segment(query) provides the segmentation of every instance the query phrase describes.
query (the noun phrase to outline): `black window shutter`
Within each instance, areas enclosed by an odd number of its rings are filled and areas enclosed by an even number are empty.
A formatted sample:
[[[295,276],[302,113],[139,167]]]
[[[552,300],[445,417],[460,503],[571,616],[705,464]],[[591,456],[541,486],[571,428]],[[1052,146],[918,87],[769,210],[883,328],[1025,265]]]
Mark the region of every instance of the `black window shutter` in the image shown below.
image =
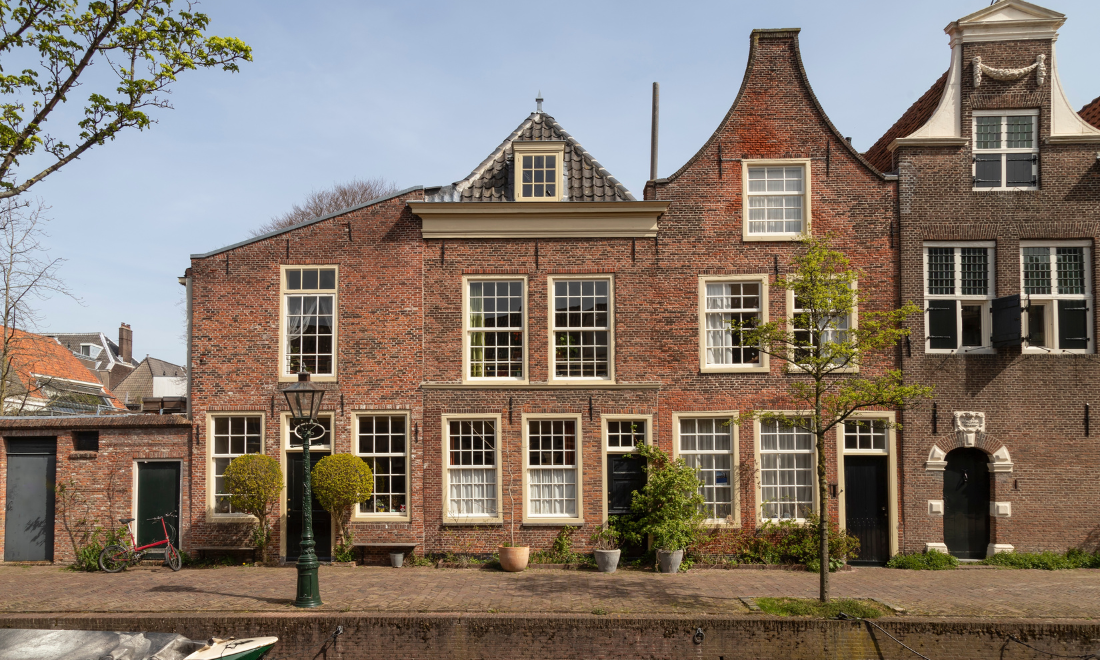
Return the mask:
[[[994,299],[991,304],[992,320],[992,327],[991,346],[996,347],[1019,345],[1023,342],[1021,318],[1021,299],[1019,294]]]
[[[957,305],[959,301],[951,300],[933,300],[928,302],[928,333],[929,347],[933,349],[958,349]]]
[[[983,155],[974,155],[975,166],[974,187],[1001,187],[1001,154],[987,154]]]
[[[1088,345],[1087,326],[1087,315],[1088,309],[1085,300],[1059,300],[1058,305],[1058,312],[1059,334],[1058,340],[1060,349],[1087,349]]]
[[[1037,160],[1036,154],[1021,153],[1011,154],[1006,154],[1007,159],[1006,166],[1007,181],[1006,186],[1011,187],[1032,186],[1036,186],[1036,177],[1034,174],[1034,164]]]

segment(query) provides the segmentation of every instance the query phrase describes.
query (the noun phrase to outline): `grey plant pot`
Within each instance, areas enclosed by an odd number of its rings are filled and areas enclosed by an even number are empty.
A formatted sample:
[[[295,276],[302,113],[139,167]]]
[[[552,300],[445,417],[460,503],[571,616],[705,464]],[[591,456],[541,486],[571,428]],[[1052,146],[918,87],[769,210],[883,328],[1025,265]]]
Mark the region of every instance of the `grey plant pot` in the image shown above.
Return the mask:
[[[594,556],[597,566],[599,572],[612,573],[616,571],[620,557],[621,549],[607,550],[601,550],[597,549],[592,552],[594,552]]]
[[[403,564],[404,552],[391,552],[390,555],[391,563],[392,567],[397,568],[401,568]]]
[[[668,551],[659,549],[657,552],[658,570],[662,573],[677,573],[683,558],[684,551],[683,549],[672,551]]]

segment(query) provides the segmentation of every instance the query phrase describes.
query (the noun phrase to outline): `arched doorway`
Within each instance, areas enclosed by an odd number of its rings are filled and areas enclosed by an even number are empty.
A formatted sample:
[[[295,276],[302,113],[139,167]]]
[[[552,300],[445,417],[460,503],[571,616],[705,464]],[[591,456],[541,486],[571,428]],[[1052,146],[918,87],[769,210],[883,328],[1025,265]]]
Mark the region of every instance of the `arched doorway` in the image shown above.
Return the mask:
[[[987,455],[980,450],[971,448],[960,448],[947,453],[943,487],[944,507],[944,540],[951,554],[961,559],[985,559],[989,538],[990,482]]]

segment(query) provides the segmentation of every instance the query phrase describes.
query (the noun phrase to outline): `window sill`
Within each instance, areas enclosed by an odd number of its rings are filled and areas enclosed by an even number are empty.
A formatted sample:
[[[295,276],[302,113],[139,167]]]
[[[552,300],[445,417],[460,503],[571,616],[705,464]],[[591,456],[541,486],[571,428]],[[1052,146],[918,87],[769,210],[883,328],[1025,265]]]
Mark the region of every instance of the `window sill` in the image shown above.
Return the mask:
[[[958,355],[962,356],[971,355],[992,355],[997,354],[997,349],[989,347],[977,347],[969,349],[926,349],[924,354],[933,355]]]
[[[584,520],[580,518],[534,518],[523,520],[521,526],[526,527],[551,527],[574,526],[580,526],[584,525]]]
[[[338,377],[335,375],[319,375],[311,374],[310,378],[310,382],[317,383],[334,383],[338,381]],[[291,375],[281,374],[279,377],[279,382],[282,383],[297,382],[298,378],[297,374]]]
[[[442,523],[443,526],[503,526],[503,520],[501,517],[489,518],[478,518],[460,519],[444,517]]]
[[[728,366],[702,366],[699,373],[769,373],[771,368],[767,365],[732,365]]]
[[[703,521],[703,526],[713,529],[733,529],[741,527],[741,522],[739,518],[732,521],[732,522],[725,519],[708,519]]]
[[[366,515],[355,515],[350,518],[352,523],[389,523],[406,524],[411,522],[411,515],[395,515],[391,516],[383,515]]]
[[[616,385],[615,378],[551,378],[546,381],[548,385],[582,386],[591,385]]]
[[[257,518],[248,514],[215,514],[207,512],[207,523],[254,523],[259,522]]]
[[[774,242],[797,241],[803,240],[807,237],[807,233],[787,234],[749,234],[745,233],[743,236],[743,242]]]
[[[1026,192],[1039,191],[1040,187],[1033,187],[972,187],[972,192]]]
[[[1085,349],[1047,349],[1031,347],[1023,347],[1021,352],[1025,355],[1045,355],[1056,356],[1091,355],[1092,351]]]
[[[479,386],[483,387],[504,386],[521,386],[529,383],[529,379],[499,378],[474,378],[472,379],[462,379],[461,384],[467,386]]]

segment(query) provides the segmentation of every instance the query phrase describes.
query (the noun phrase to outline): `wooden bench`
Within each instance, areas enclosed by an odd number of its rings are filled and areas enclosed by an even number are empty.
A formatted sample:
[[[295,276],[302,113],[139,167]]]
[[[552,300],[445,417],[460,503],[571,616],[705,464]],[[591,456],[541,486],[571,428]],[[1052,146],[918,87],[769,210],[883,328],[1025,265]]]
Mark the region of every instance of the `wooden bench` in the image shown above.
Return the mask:
[[[197,546],[192,548],[195,553],[200,556],[207,552],[251,552],[252,562],[256,561],[256,548],[252,546]]]

